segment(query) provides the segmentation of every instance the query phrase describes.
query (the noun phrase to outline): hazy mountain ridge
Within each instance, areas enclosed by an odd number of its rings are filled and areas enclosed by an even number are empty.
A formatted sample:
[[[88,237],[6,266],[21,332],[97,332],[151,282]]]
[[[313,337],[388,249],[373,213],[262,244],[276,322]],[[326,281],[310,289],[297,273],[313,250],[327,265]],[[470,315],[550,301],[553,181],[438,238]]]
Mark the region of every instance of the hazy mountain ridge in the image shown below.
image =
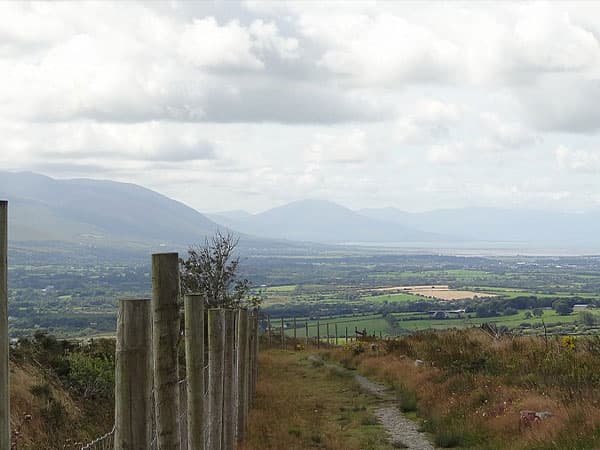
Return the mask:
[[[301,241],[310,241],[326,243],[367,242],[392,242],[438,241],[452,239],[439,233],[426,232],[397,223],[367,217],[338,204],[323,200],[314,200],[310,199],[292,202],[254,215],[244,215],[237,211],[233,214],[226,212],[214,214],[209,217],[224,225],[232,227],[249,234],[260,236]]]
[[[478,241],[501,241],[535,243],[574,244],[580,245],[600,243],[600,235],[597,230],[600,219],[600,211],[594,211],[583,213],[565,213],[537,210],[473,207],[469,208],[443,209],[418,213],[410,213],[394,208],[370,208],[357,211],[362,215],[381,220],[386,220],[432,232],[459,236]]]
[[[583,247],[600,243],[600,235],[597,231],[600,213],[570,214],[541,211],[483,208],[446,209],[420,213],[410,213],[394,208],[372,208],[355,211],[335,203],[322,200],[301,200],[254,214],[239,210],[205,215],[186,205],[153,191],[134,184],[84,179],[59,180],[29,172],[17,173],[0,171],[0,198],[9,199],[10,239],[32,250],[46,248],[97,248],[114,249],[122,252],[128,249],[146,254],[148,250],[173,249],[180,251],[192,244],[199,243],[218,229],[229,229],[242,236],[241,245],[256,255],[267,249],[304,251],[312,245],[355,243],[403,243],[424,248],[449,247],[455,243],[483,245],[487,242],[513,242],[522,245],[542,243]]]

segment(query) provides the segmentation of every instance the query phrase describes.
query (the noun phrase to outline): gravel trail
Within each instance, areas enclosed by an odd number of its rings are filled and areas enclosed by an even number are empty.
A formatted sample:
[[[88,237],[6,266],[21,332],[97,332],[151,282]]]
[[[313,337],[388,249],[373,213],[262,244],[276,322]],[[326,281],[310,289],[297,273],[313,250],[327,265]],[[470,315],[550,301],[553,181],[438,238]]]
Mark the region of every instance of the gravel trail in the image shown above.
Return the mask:
[[[435,448],[423,433],[419,432],[415,423],[405,417],[394,404],[395,399],[392,390],[381,384],[376,383],[361,375],[354,373],[355,379],[362,390],[376,397],[381,400],[381,405],[375,411],[375,415],[383,426],[387,433],[391,443],[399,448],[407,448],[413,450],[435,450]],[[331,364],[325,364],[326,367],[334,368],[337,370],[346,370],[337,365]]]
[[[394,406],[388,403],[394,399],[392,392],[385,386],[374,382],[361,375],[355,374],[355,378],[362,390],[371,394],[382,400],[386,401],[383,405],[375,411],[375,415],[383,425],[390,437],[391,442],[397,444],[401,449],[402,447],[414,450],[435,450],[423,433],[419,432],[415,423],[408,419]]]

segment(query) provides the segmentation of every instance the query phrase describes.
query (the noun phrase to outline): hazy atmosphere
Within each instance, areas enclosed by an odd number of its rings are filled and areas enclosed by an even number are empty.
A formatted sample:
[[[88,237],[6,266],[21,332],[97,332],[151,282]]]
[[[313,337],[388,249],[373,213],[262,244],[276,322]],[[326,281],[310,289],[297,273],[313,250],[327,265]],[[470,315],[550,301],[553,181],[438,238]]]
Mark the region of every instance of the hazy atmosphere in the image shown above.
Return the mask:
[[[0,450],[439,450],[600,450],[600,435],[600,2],[252,1],[151,1],[0,3]]]
[[[521,207],[559,211],[592,211],[600,201],[600,155],[596,139],[600,123],[600,6],[596,3],[349,3],[210,2],[128,3],[63,3],[0,3],[0,132],[3,138],[0,169],[33,171],[60,178],[94,178],[139,183],[205,212],[238,209],[255,212],[296,200],[315,198],[331,200],[352,208],[392,206],[409,211],[468,206]]]

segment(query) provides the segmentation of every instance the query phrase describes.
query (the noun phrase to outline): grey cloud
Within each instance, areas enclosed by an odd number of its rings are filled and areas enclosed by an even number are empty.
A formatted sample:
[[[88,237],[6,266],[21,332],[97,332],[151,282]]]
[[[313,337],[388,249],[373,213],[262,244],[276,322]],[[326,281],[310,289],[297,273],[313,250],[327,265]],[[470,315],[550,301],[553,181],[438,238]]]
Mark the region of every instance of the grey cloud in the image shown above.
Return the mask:
[[[118,168],[111,170],[107,170],[107,167],[99,164],[68,162],[53,162],[46,160],[43,161],[35,162],[30,165],[29,169],[45,173],[61,175],[62,174],[70,175],[75,174],[93,174],[111,172],[117,172]]]
[[[182,145],[174,141],[171,145],[162,145],[155,149],[144,150],[134,153],[121,150],[109,149],[94,149],[92,143],[92,148],[84,148],[61,152],[51,151],[44,152],[44,156],[48,158],[108,158],[124,160],[136,160],[154,162],[174,162],[178,163],[183,162],[199,160],[211,160],[217,158],[216,148],[212,143],[205,141],[201,141],[196,143],[188,145]]]
[[[591,133],[600,130],[600,104],[598,100],[600,96],[600,79],[585,80],[580,77],[564,76],[554,76],[545,79],[536,85],[528,89],[517,90],[517,95],[522,104],[524,117],[538,129],[544,131],[556,131],[576,133]]]
[[[350,122],[373,122],[392,117],[394,113],[392,106],[365,96],[341,92],[333,86],[254,77],[248,80],[216,80],[171,84],[164,95],[157,98],[147,97],[142,99],[143,93],[132,93],[128,100],[117,96],[113,99],[107,99],[101,104],[85,106],[72,111],[66,116],[58,109],[51,108],[37,117],[37,122],[49,122],[86,119],[102,122],[136,123],[158,120],[181,122],[249,123],[254,122],[265,122],[299,124],[330,124]]]

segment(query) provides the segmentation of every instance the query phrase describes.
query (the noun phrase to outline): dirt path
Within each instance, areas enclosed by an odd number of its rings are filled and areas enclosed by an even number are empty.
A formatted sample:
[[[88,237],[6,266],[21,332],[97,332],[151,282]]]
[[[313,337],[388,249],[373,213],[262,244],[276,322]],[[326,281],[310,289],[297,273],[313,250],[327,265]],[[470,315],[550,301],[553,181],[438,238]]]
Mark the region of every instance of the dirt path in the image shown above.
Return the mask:
[[[404,416],[394,404],[395,398],[391,390],[382,384],[376,383],[363,376],[358,374],[354,374],[355,379],[362,390],[376,397],[381,400],[380,405],[375,411],[375,415],[384,427],[389,437],[391,443],[399,448],[407,448],[413,450],[436,450],[423,433],[419,432],[415,423]],[[339,370],[346,370],[335,364],[325,364],[325,366]]]
[[[375,414],[386,430],[393,444],[402,445],[407,448],[415,450],[434,450],[434,448],[423,433],[419,432],[415,423],[407,418],[400,412],[396,406],[389,404],[394,398],[390,390],[383,385],[374,382],[360,375],[355,374],[355,378],[362,390],[371,394],[382,400],[382,406],[376,409]]]

